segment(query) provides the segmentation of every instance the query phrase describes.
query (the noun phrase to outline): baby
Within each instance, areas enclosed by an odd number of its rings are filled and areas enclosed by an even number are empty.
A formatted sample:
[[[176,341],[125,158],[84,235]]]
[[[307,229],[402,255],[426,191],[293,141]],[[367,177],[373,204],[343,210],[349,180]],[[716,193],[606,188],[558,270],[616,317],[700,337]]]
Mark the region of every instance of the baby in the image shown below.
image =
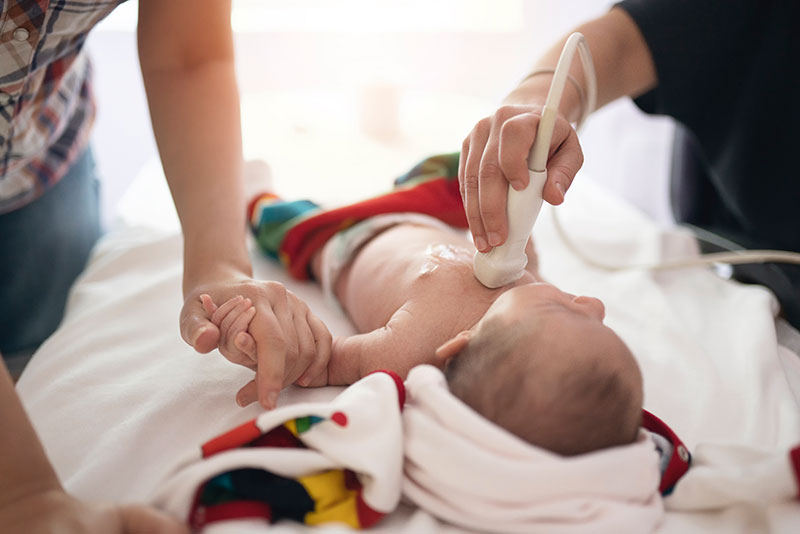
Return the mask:
[[[477,412],[526,441],[565,456],[634,442],[640,425],[643,394],[641,375],[635,359],[622,340],[603,323],[604,305],[595,298],[570,295],[541,279],[536,255],[529,241],[527,270],[515,284],[488,290],[475,279],[471,263],[476,250],[465,234],[440,221],[453,218],[422,215],[418,200],[422,198],[436,206],[449,202],[444,195],[458,196],[457,183],[453,194],[452,174],[421,180],[407,187],[408,176],[398,191],[338,210],[346,221],[348,214],[361,214],[363,221],[339,232],[307,256],[304,269],[336,298],[360,334],[334,338],[328,366],[315,377],[304,376],[302,383],[347,385],[378,369],[392,369],[404,377],[413,366],[426,363],[442,367],[452,393]],[[322,212],[315,207],[291,210],[294,221],[281,220],[276,227],[274,214],[299,203],[284,203],[267,194],[267,202],[251,204],[253,228],[260,243],[276,243],[273,229],[299,226],[338,211]],[[229,302],[217,309],[207,296],[202,297],[208,313],[230,340],[246,327],[248,307]],[[412,198],[411,205],[418,213],[387,213],[387,199],[400,192]],[[285,258],[286,248],[271,246],[266,251]],[[429,194],[436,179],[441,182],[437,195]],[[363,215],[378,203],[377,215]],[[398,211],[408,204],[407,199],[399,202]],[[290,272],[302,272],[290,263]],[[293,238],[290,230],[281,241]]]

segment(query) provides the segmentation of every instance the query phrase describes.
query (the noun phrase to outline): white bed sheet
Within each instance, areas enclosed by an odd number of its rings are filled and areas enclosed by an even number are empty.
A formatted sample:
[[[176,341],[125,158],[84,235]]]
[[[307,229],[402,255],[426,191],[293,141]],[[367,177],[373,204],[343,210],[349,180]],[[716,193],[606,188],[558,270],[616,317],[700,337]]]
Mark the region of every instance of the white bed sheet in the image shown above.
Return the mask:
[[[180,307],[181,239],[176,233],[124,228],[105,237],[71,296],[64,323],[34,356],[17,387],[60,477],[68,489],[83,498],[127,502],[144,500],[187,450],[259,413],[258,407],[238,408],[233,400],[236,390],[249,379],[251,371],[228,363],[217,353],[197,355],[180,340],[177,320]],[[669,423],[693,451],[709,444],[746,445],[762,451],[780,451],[800,443],[800,411],[784,371],[775,332],[773,297],[765,289],[724,281],[704,268],[656,274],[638,271],[606,273],[588,268],[566,250],[553,230],[548,207],[534,230],[544,276],[567,291],[600,297],[606,305],[608,322],[630,346],[642,367],[645,383],[645,407]],[[577,182],[560,214],[567,229],[589,253],[612,262],[637,262],[694,253],[693,241],[684,233],[663,231],[632,209],[584,180]],[[795,502],[763,504],[755,494],[739,503],[714,510],[677,511],[666,501],[667,512],[660,533],[706,532],[710,533],[800,532],[800,506]],[[256,275],[285,282],[338,334],[353,332],[350,324],[337,310],[327,307],[317,286],[288,279],[280,268],[253,251]],[[405,505],[378,525],[377,532],[458,532],[425,513]],[[289,388],[280,395],[281,404],[332,397],[339,388],[308,390]],[[253,521],[212,527],[208,532],[264,532],[266,525]],[[271,532],[304,532],[302,525],[282,523]],[[783,353],[785,368],[798,370],[792,354]]]

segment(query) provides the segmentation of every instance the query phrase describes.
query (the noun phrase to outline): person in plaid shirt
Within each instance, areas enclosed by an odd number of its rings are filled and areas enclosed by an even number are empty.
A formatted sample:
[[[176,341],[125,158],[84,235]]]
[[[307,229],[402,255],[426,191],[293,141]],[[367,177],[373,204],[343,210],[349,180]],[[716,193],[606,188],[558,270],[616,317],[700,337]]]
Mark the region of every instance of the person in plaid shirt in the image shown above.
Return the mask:
[[[284,368],[285,358],[313,359],[318,350],[330,350],[331,334],[302,301],[277,282],[254,281],[247,251],[239,102],[235,77],[230,19],[231,0],[139,0],[138,49],[154,133],[184,234],[184,305],[179,319],[183,339],[201,353],[220,346],[220,330],[206,317],[199,296],[206,293],[219,303],[239,295],[250,299],[258,311],[250,328],[258,342],[258,397],[264,407],[273,408],[282,385],[296,380]],[[0,0],[0,280],[0,354],[31,352],[59,325],[69,288],[86,263],[90,251],[101,233],[98,212],[98,187],[89,142],[94,113],[90,64],[83,46],[89,31],[124,0]],[[184,531],[143,509],[97,512],[63,493],[16,396],[4,364],[0,370],[0,524],[5,532],[52,532],[63,518],[72,518],[70,532]],[[229,359],[245,364],[250,357],[224,345],[220,350]]]

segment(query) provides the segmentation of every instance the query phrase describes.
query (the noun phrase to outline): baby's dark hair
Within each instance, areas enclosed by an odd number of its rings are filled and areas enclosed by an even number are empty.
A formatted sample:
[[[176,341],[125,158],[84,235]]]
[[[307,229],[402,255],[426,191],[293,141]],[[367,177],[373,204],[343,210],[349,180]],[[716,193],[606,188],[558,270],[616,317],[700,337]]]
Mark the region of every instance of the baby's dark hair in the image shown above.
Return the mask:
[[[567,358],[571,365],[557,365],[546,358],[564,358],[564,350],[576,350],[567,343],[542,343],[536,346],[524,346],[529,337],[520,335],[520,328],[507,328],[495,322],[482,325],[480,334],[474,335],[465,348],[447,363],[445,374],[451,392],[474,410],[504,429],[535,445],[563,455],[576,455],[604,448],[627,444],[635,441],[641,421],[642,399],[638,367],[622,341],[617,338],[619,350],[628,354],[603,354],[593,346]],[[622,373],[625,364],[636,367],[635,373]]]

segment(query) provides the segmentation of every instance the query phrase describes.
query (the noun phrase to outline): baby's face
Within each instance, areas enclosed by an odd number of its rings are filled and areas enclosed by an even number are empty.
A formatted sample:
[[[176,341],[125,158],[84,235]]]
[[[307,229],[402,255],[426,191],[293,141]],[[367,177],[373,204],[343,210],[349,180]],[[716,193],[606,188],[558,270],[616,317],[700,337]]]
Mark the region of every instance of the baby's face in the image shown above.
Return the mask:
[[[641,387],[641,376],[635,359],[625,344],[614,331],[604,324],[605,308],[600,300],[592,297],[571,295],[550,284],[538,282],[518,285],[508,290],[495,300],[476,326],[489,321],[502,325],[505,330],[514,329],[516,350],[527,354],[534,346],[539,354],[559,355],[557,358],[543,358],[540,364],[555,372],[559,369],[568,369],[597,362],[605,367],[617,369],[623,378],[634,387]]]
[[[565,292],[550,284],[538,282],[515,286],[498,297],[486,312],[482,320],[499,319],[516,323],[528,324],[532,321],[553,318],[563,321],[584,323],[588,325],[601,325],[605,315],[605,309],[603,304],[599,299],[585,296],[576,296]]]

